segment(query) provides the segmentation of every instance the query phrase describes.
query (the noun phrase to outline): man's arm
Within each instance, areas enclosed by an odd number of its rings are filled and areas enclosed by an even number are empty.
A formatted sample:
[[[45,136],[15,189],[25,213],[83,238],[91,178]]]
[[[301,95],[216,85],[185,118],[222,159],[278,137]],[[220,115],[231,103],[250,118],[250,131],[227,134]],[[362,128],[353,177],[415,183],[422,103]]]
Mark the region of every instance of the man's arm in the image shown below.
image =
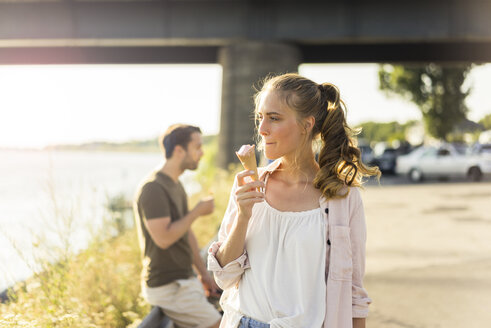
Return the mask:
[[[169,247],[182,237],[190,228],[191,224],[200,216],[212,213],[214,206],[214,201],[212,197],[201,201],[186,215],[180,219],[172,222],[170,217],[154,218],[149,220],[145,220],[146,227],[152,239],[160,248],[165,249]]]

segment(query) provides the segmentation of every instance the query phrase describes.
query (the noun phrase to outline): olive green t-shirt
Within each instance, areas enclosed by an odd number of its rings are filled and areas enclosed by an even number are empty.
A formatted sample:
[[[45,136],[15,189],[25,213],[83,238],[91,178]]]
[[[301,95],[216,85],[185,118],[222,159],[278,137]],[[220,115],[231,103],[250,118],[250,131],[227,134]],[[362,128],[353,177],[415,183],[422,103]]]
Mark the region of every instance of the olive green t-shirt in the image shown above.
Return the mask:
[[[171,177],[159,171],[154,173],[142,183],[136,195],[135,204],[135,218],[139,233],[140,245],[142,247],[143,259],[143,269],[142,276],[148,287],[158,287],[169,283],[178,279],[186,279],[193,275],[192,264],[192,251],[188,239],[188,233],[187,233],[167,249],[163,249],[156,245],[150,236],[146,227],[143,221],[166,217],[170,217],[172,223],[180,219],[188,213],[187,196],[185,190],[180,182],[175,182]]]

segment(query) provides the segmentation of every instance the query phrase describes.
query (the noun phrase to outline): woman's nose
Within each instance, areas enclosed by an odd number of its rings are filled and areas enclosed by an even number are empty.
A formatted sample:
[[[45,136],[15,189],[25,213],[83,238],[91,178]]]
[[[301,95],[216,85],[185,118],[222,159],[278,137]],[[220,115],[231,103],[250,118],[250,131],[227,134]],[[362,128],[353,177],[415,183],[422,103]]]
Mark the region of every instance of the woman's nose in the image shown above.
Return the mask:
[[[259,127],[259,129],[258,130],[260,135],[263,136],[267,135],[268,134],[268,130],[266,124],[265,125],[265,121],[264,119],[260,122]]]

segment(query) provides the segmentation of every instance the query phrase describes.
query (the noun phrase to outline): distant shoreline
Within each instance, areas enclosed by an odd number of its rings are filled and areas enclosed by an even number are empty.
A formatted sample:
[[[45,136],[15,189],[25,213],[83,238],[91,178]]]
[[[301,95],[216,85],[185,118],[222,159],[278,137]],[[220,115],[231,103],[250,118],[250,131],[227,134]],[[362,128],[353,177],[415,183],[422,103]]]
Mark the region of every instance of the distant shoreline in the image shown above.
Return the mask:
[[[49,151],[60,152],[68,151],[75,152],[98,152],[133,153],[141,152],[142,153],[158,153],[161,151],[158,149],[152,149],[130,148],[87,148],[65,147],[48,147],[40,149],[36,148],[0,148],[0,152],[51,152]]]
[[[160,150],[156,141],[152,140],[153,141],[140,141],[120,143],[104,142],[95,142],[80,144],[51,145],[41,148],[12,148],[0,147],[0,151],[37,151],[41,152],[48,151],[85,151],[108,152],[153,152],[158,153]]]
[[[0,151],[52,151],[50,150],[59,151],[89,151],[122,152],[161,152],[156,138],[146,140],[138,140],[119,143],[114,142],[98,141],[80,144],[69,144],[51,145],[41,148],[28,148],[0,147]],[[205,145],[219,136],[216,135],[207,135],[202,137]]]

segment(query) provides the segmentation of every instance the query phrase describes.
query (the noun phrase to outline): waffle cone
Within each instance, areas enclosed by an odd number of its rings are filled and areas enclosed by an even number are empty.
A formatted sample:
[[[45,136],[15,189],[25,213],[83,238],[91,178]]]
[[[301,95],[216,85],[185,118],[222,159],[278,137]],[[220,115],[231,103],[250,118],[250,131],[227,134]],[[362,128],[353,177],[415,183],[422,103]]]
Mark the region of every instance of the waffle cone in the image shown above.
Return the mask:
[[[249,152],[245,155],[239,155],[236,151],[236,154],[245,169],[254,171],[254,176],[253,174],[252,179],[256,181],[259,180],[257,168],[256,159],[254,148],[253,149],[253,150]]]

